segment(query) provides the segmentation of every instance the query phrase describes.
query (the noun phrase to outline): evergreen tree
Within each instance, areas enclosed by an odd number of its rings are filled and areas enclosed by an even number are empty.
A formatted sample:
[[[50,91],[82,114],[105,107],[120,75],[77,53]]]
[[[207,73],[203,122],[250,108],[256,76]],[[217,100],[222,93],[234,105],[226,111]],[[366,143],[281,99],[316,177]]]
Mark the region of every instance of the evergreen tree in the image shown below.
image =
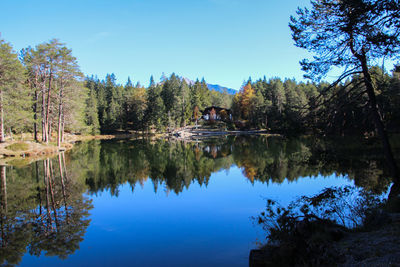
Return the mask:
[[[153,82],[150,82],[150,86],[148,90],[147,97],[148,102],[146,114],[147,117],[150,125],[154,125],[155,126],[157,130],[162,130],[161,129],[163,125],[165,111],[165,107],[163,101],[161,97],[161,89],[162,91],[161,85],[155,85],[153,79]]]
[[[147,122],[145,117],[146,113],[147,105],[147,94],[145,88],[141,87],[136,87],[128,91],[125,96],[126,100],[125,100],[127,108],[128,121],[132,123],[134,129],[139,129],[144,130]]]
[[[182,110],[179,104],[180,100],[181,100],[180,91],[181,82],[179,78],[173,73],[168,80],[165,81],[162,87],[161,96],[163,100],[165,107],[165,111],[167,114],[167,118],[168,127],[170,130],[180,125],[180,115],[182,114]]]
[[[58,61],[55,63],[57,68],[55,73],[54,73],[58,91],[58,135],[57,141],[58,147],[63,140],[65,124],[65,114],[71,114],[75,111],[80,110],[80,113],[76,113],[73,120],[75,122],[79,121],[83,129],[84,127],[83,111],[86,104],[85,100],[87,97],[87,92],[82,85],[81,80],[83,76],[79,68],[76,58],[72,54],[72,50],[62,46],[56,52],[58,55]],[[73,128],[72,123],[67,127]],[[70,100],[75,98],[77,100],[72,102]],[[76,98],[77,95],[82,96],[81,98]]]
[[[196,106],[199,109],[203,109],[202,103],[201,100],[201,85],[199,81],[200,80],[196,80],[194,84],[194,85],[191,86],[190,94],[191,100],[192,109],[193,111]]]
[[[153,87],[154,85],[155,87],[155,83],[153,75],[151,75],[150,79],[149,88]]]
[[[177,102],[179,103],[181,109],[180,120],[180,126],[186,126],[187,122],[189,122],[191,118],[191,114],[192,112],[191,107],[190,94],[190,90],[185,80],[182,80],[181,85],[179,89],[179,98]]]
[[[290,27],[295,45],[314,53],[312,61],[304,59],[301,63],[307,77],[318,79],[325,76],[333,67],[347,68],[338,81],[356,73],[362,73],[362,83],[366,90],[370,110],[377,131],[381,138],[385,155],[394,180],[400,183],[400,171],[394,158],[392,150],[377,102],[369,63],[371,60],[396,59],[400,50],[400,18],[398,14],[400,2],[390,0],[361,0],[357,1],[351,0],[336,1],[332,0],[323,0],[319,1],[311,1],[311,9],[299,8],[297,12],[297,17],[291,17]]]
[[[95,89],[93,84],[91,84],[89,88],[89,96],[86,102],[86,123],[89,127],[89,133],[93,135],[96,135],[100,133],[100,127],[98,115],[98,111],[97,106],[98,106],[97,101]]]
[[[19,61],[16,53],[12,49],[11,45],[0,39],[0,142],[5,142],[5,130],[9,128],[9,131],[18,131],[20,132],[27,129],[27,124],[31,122],[32,118],[32,115],[30,111],[31,102],[29,97],[27,88],[23,84],[25,75],[23,67]]]

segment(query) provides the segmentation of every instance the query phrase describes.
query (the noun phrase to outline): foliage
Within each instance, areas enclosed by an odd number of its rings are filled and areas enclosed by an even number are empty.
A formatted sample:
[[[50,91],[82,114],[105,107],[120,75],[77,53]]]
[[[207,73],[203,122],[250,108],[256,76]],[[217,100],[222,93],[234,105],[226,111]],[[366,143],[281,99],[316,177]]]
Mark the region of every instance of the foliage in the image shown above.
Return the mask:
[[[358,186],[363,186],[368,189],[374,189],[376,194],[384,192],[391,185],[386,173],[381,171],[384,162],[376,154],[372,145],[363,141],[351,139],[330,141],[315,138],[287,139],[271,137],[230,136],[232,137],[207,140],[201,143],[157,141],[144,140],[104,141],[95,140],[78,144],[64,156],[35,162],[24,167],[7,167],[7,183],[0,183],[0,197],[2,207],[8,206],[7,212],[1,208],[5,230],[0,239],[5,241],[7,245],[0,248],[0,261],[17,264],[25,253],[55,255],[64,258],[77,250],[89,223],[88,213],[92,207],[86,196],[106,191],[118,196],[120,187],[126,183],[133,189],[148,182],[152,183],[155,191],[164,190],[176,194],[181,194],[195,183],[204,187],[208,185],[213,173],[229,170],[233,164],[237,165],[250,182],[271,183],[295,182],[304,177],[330,176],[334,174],[348,177]],[[334,207],[343,203],[332,198],[337,194],[325,190],[324,198],[312,197],[301,200],[310,207],[309,214],[325,214],[314,207],[330,207],[332,216]],[[358,203],[356,198],[352,198],[353,202]],[[6,205],[3,195],[8,200]]]
[[[356,134],[363,135],[374,132],[375,127],[371,113],[367,105],[368,97],[365,93],[365,88],[361,82],[363,76],[355,73],[351,78],[332,87],[327,82],[298,82],[289,78],[283,81],[279,78],[262,79],[249,83],[239,92],[234,96],[232,106],[232,113],[237,125],[240,126],[240,121],[246,121],[253,128],[264,128],[276,133],[282,133],[286,135],[297,135],[303,133],[311,133],[335,135],[345,135]],[[400,82],[397,68],[390,74],[381,68],[376,66],[371,68],[371,76],[376,88],[378,105],[381,110],[383,121],[388,130],[392,132],[397,132],[400,118],[397,114],[400,98],[398,89]],[[244,88],[253,96],[249,100],[243,97]]]
[[[35,139],[37,140],[38,125],[41,121],[41,127],[42,141],[49,142],[52,136],[52,130],[57,129],[58,134],[57,143],[62,142],[64,130],[76,132],[83,132],[86,128],[85,121],[85,109],[87,96],[87,92],[82,85],[81,81],[82,73],[81,73],[76,59],[72,54],[72,50],[67,48],[64,43],[60,43],[57,39],[53,39],[48,42],[40,44],[33,48],[29,47],[21,51],[20,58],[26,70],[27,74],[26,84],[30,91],[33,102],[32,110],[34,122],[33,129]]]
[[[134,86],[130,78],[124,87],[115,83],[116,77],[112,74],[107,76],[105,81],[101,81],[93,77],[86,77],[86,87],[91,88],[96,92],[98,109],[98,115],[101,132],[110,132],[123,129],[127,131],[132,130],[145,130],[150,128],[154,128],[158,131],[168,128],[171,130],[177,128],[196,122],[201,117],[201,110],[211,105],[211,95],[214,102],[223,105],[229,105],[231,97],[227,93],[211,92],[208,88],[204,80],[189,84],[182,78],[173,73],[169,78],[164,76],[161,82],[156,84],[151,76],[150,85],[147,89],[139,85]]]
[[[10,168],[1,166],[1,203],[0,214],[2,223],[0,229],[1,236],[0,261],[1,265],[18,265],[25,253],[38,256],[44,254],[65,259],[77,250],[89,224],[89,210],[93,208],[90,201],[84,196],[84,185],[65,164],[64,154],[60,154],[58,158],[40,161],[23,168]]]
[[[243,137],[239,136],[206,141],[201,144],[178,142],[135,140],[130,141],[93,143],[79,146],[83,149],[75,157],[79,160],[89,158],[90,162],[82,162],[82,168],[90,173],[87,183],[92,193],[104,190],[110,190],[113,194],[117,194],[119,186],[128,182],[133,188],[138,184],[144,183],[147,179],[151,179],[157,188],[161,185],[178,194],[193,182],[204,184],[209,178],[213,172],[228,168],[233,164],[237,165],[245,176],[250,182],[273,183],[293,182],[305,177],[329,176],[333,174],[345,176],[353,180],[357,186],[362,186],[379,194],[385,191],[391,184],[386,172],[382,172],[383,164],[382,158],[370,156],[376,154],[373,148],[357,140],[352,139],[345,142],[338,140],[334,142],[312,138],[284,140],[280,138],[252,137]]]
[[[23,66],[19,63],[10,45],[2,41],[2,57],[15,65],[5,73],[13,78],[7,86],[3,86],[4,132],[8,133],[33,132],[37,140],[37,132],[44,132],[43,141],[51,137],[51,132],[58,128],[64,131],[93,134],[137,130],[158,131],[171,130],[190,124],[197,124],[203,110],[213,105],[231,110],[234,121],[229,123],[228,114],[220,114],[223,121],[228,121],[228,129],[246,129],[250,128],[265,129],[275,133],[283,133],[288,136],[306,133],[345,135],[356,133],[367,135],[374,131],[373,116],[366,104],[368,100],[363,83],[364,75],[356,72],[347,80],[331,86],[324,82],[298,82],[292,79],[265,78],[254,81],[249,79],[234,97],[225,92],[210,91],[204,79],[190,82],[173,73],[170,77],[163,76],[158,84],[152,78],[147,89],[129,78],[125,86],[118,84],[115,74],[107,74],[104,80],[87,76],[83,84],[77,60],[72,55],[72,51],[55,39],[48,42],[40,44],[33,48],[29,47],[21,51],[20,58]],[[383,121],[388,130],[394,132],[400,130],[399,90],[400,78],[398,67],[390,74],[378,67],[370,67],[371,80],[374,86]],[[297,39],[314,37],[305,33],[311,29],[302,28],[294,31]],[[292,29],[300,27],[302,20],[292,19]],[[312,14],[301,13],[304,18]],[[369,14],[374,17],[379,14]]]
[[[32,114],[30,110],[31,103],[28,88],[23,83],[25,76],[24,69],[21,63],[19,62],[17,54],[12,50],[12,46],[0,38],[0,97],[1,121],[0,125],[1,129],[0,138],[2,143],[4,140],[4,132],[12,132],[20,133],[27,130],[32,122]]]
[[[398,66],[394,69],[391,77],[384,69],[374,66],[383,59],[398,59],[400,43],[398,16],[399,3],[392,1],[363,1],[345,0],[347,1],[322,0],[320,1],[311,1],[311,9],[299,8],[296,16],[291,17],[290,27],[296,45],[311,52],[313,57],[300,62],[307,77],[315,81],[306,83],[288,79],[272,78],[267,81],[266,77],[253,82],[250,78],[235,96],[232,105],[232,112],[238,126],[246,120],[248,127],[265,128],[274,132],[280,132],[286,135],[305,133],[315,133],[341,135],[354,134],[368,134],[379,128],[381,133],[386,126],[389,131],[398,131],[398,118],[395,105],[399,106],[398,87],[399,83]],[[335,83],[331,84],[320,81],[334,66],[344,72]],[[383,126],[379,121],[379,117],[383,118]]]
[[[400,170],[394,158],[393,153],[378,104],[376,83],[372,77],[371,61],[380,62],[389,59],[398,59],[400,50],[400,18],[398,12],[400,5],[399,1],[385,0],[320,0],[311,2],[312,10],[298,8],[297,18],[291,17],[290,27],[292,32],[292,36],[297,46],[314,53],[313,60],[304,59],[301,63],[307,77],[317,79],[323,77],[334,67],[344,69],[343,73],[335,83],[327,89],[334,87],[338,82],[351,75],[360,74],[360,81],[356,89],[362,85],[361,93],[356,95],[359,97],[363,95],[367,96],[368,111],[370,112],[375,128],[381,139],[383,149],[392,177],[396,182],[400,182]],[[350,92],[346,91],[344,97],[349,96]]]
[[[340,67],[350,68],[350,72],[345,72],[343,76],[347,76],[355,70],[361,71],[361,61],[359,56],[365,56],[365,58],[373,60],[385,58],[397,58],[399,51],[400,37],[398,33],[399,29],[399,20],[398,11],[400,7],[398,1],[384,0],[346,0],[342,1],[330,0],[320,0],[318,1],[311,1],[311,9],[303,8],[298,8],[296,17],[292,16],[290,26],[296,46],[306,49],[314,54],[312,61],[306,59],[301,62],[303,70],[307,72],[307,77],[321,77],[327,74],[333,66]]]
[[[267,231],[269,249],[275,251],[269,261],[274,262],[279,262],[285,266],[290,266],[294,264],[311,265],[329,265],[338,260],[339,255],[335,255],[335,252],[331,246],[331,242],[341,239],[349,228],[359,227],[362,226],[363,222],[367,222],[375,210],[382,205],[383,200],[370,192],[354,187],[347,186],[343,187],[337,187],[327,188],[318,194],[311,197],[303,196],[296,200],[290,203],[287,207],[283,207],[273,200],[268,199],[267,202],[266,210],[253,219],[257,224],[261,225],[263,229]]]
[[[90,128],[88,132],[93,135],[99,134],[100,132],[100,127],[98,113],[97,108],[98,104],[96,96],[96,93],[93,87],[89,89],[89,96],[86,101],[85,117],[85,121],[86,123]]]

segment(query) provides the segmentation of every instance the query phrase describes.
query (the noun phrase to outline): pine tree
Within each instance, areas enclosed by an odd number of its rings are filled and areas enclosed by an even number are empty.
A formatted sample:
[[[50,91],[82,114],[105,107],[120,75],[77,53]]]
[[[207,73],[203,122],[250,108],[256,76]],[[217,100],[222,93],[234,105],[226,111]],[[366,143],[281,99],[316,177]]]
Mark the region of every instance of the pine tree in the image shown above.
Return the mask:
[[[188,85],[185,80],[182,80],[181,86],[180,89],[180,96],[181,98],[179,102],[180,102],[181,110],[181,126],[186,126],[186,123],[190,121],[192,113],[190,97],[190,89]]]
[[[76,58],[72,56],[72,50],[64,46],[62,46],[56,51],[57,55],[57,62],[55,62],[56,69],[54,74],[55,76],[55,81],[59,92],[58,103],[58,126],[57,143],[59,147],[63,140],[65,125],[65,113],[70,113],[73,111],[67,109],[77,109],[77,110],[85,105],[85,100],[87,96],[85,92],[81,83],[77,84],[76,81],[80,81],[83,75],[80,71]],[[72,98],[77,95],[81,95],[81,94],[86,96],[83,98],[77,98],[73,106],[68,106],[68,100]],[[74,120],[83,123],[83,118],[77,118],[82,116],[80,115],[75,116]]]
[[[146,113],[146,115],[150,125],[154,125],[155,126],[157,130],[162,130],[161,129],[163,125],[165,111],[165,107],[163,101],[161,97],[161,91],[162,89],[160,85],[155,85],[154,80],[152,81],[154,82],[150,82],[150,86],[147,93],[147,99],[148,103]]]
[[[155,83],[153,75],[151,75],[149,84],[149,88],[156,86],[155,85]]]
[[[290,26],[296,46],[303,48],[313,53],[312,60],[304,59],[301,63],[303,69],[306,73],[306,77],[318,80],[325,76],[334,66],[345,70],[334,85],[338,84],[342,80],[351,75],[363,73],[361,81],[365,87],[368,98],[368,103],[376,129],[382,141],[383,149],[393,179],[398,183],[400,182],[400,170],[394,157],[391,145],[381,116],[371,75],[370,62],[380,60],[397,59],[400,51],[400,19],[399,15],[400,5],[399,1],[385,0],[361,0],[355,1],[345,0],[341,1],[327,0],[311,1],[311,8],[298,8],[296,17],[292,16]]]
[[[0,142],[5,142],[5,134],[4,132],[5,128],[9,127],[10,131],[14,128],[19,127],[18,123],[24,125],[28,122],[23,118],[25,118],[29,121],[31,113],[28,111],[31,104],[28,98],[28,92],[26,87],[22,83],[25,75],[23,67],[19,61],[16,53],[12,49],[11,45],[0,39]],[[5,123],[9,123],[9,126],[5,125]]]
[[[51,137],[52,129],[58,129],[57,142],[59,146],[63,139],[64,129],[80,131],[84,128],[84,108],[87,94],[81,82],[82,74],[79,69],[76,58],[72,56],[72,51],[57,40],[54,39],[49,42],[40,44],[33,48],[22,49],[21,58],[28,74],[28,84],[32,92],[34,103],[33,102],[34,124],[34,136],[37,141],[37,127],[36,125],[40,118],[42,126],[42,141],[49,142]],[[39,116],[39,108],[41,111]]]
[[[96,93],[93,85],[91,85],[89,89],[89,96],[86,102],[86,123],[89,127],[90,128],[89,133],[93,135],[96,135],[100,133],[100,127],[98,115],[97,102]]]
[[[203,109],[202,103],[201,100],[201,85],[199,81],[200,80],[196,80],[194,84],[191,86],[190,91],[190,95],[191,101],[192,109],[193,111],[196,106],[199,109]]]

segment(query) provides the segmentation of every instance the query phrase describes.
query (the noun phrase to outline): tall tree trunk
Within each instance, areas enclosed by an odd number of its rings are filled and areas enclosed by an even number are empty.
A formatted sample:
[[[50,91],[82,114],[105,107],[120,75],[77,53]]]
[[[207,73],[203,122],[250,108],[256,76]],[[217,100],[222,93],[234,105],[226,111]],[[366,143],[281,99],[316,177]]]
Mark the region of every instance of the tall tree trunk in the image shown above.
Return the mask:
[[[52,129],[52,122],[53,121],[49,120],[49,123],[47,127],[48,130],[47,135],[47,141],[49,142],[51,141]]]
[[[62,139],[61,137],[62,135],[62,123],[63,105],[63,101],[62,103],[63,97],[63,87],[61,84],[60,88],[59,99],[59,108],[58,121],[58,125],[57,142],[57,146],[60,147]]]
[[[58,220],[57,209],[55,199],[54,188],[53,182],[54,184],[54,174],[52,162],[53,161],[49,160],[50,168],[49,184],[51,199],[52,206],[55,222],[56,226],[56,230],[58,231],[58,227],[59,225]]]
[[[62,118],[61,131],[61,142],[64,142],[64,135],[65,123],[65,119],[64,114],[62,114]]]
[[[366,56],[364,51],[359,57],[361,64],[364,77],[363,77],[367,92],[369,100],[369,104],[372,114],[376,129],[382,141],[384,153],[393,179],[395,183],[400,183],[400,175],[398,167],[394,158],[392,150],[387,133],[384,126],[379,110],[376,99],[376,97],[372,83],[372,80],[369,71]]]
[[[5,247],[7,246],[6,235],[7,231],[4,224],[7,222],[7,194],[6,173],[6,166],[0,166],[1,190],[1,195],[2,195],[0,212],[1,218],[1,247]]]
[[[63,164],[61,164],[65,161],[60,158],[64,158],[64,152],[63,152],[58,155],[59,163],[59,168],[61,181],[62,191],[64,203],[64,207],[66,215],[66,223],[68,224],[69,217],[68,210],[67,198],[66,194],[64,178],[64,171]]]
[[[42,88],[42,107],[41,111],[42,121],[42,142],[47,142],[47,134],[46,121],[45,104],[45,86],[43,83]]]
[[[2,196],[1,207],[4,212],[7,213],[7,189],[6,172],[6,166],[2,165],[1,164],[0,168],[1,190],[2,188],[1,192]]]
[[[41,192],[39,184],[39,170],[38,161],[35,161],[35,172],[37,184],[38,185],[37,188],[37,194],[39,202],[39,216],[43,215],[42,214],[42,203]]]
[[[65,177],[66,181],[68,181],[68,175],[66,167],[65,156],[64,152],[63,154],[62,152],[63,156],[62,158],[63,162],[63,165]]]
[[[37,108],[38,94],[36,89],[35,88],[34,95],[34,102],[33,106],[34,118],[34,139],[37,143],[38,140],[37,131]]]
[[[47,142],[48,144],[48,140],[49,142],[51,136],[50,131],[51,131],[49,123],[50,106],[51,102],[50,104],[51,97],[52,81],[53,76],[52,71],[50,68],[49,81],[49,85],[47,97],[46,117],[46,122],[45,122],[47,130],[48,130],[47,137],[46,143]]]
[[[47,229],[48,231],[53,229],[52,223],[52,219],[50,210],[49,191],[49,180],[50,172],[49,159],[47,159],[43,161],[44,163],[44,173],[45,185],[46,195],[45,193],[46,198],[46,202],[47,218],[47,224],[48,222]]]
[[[62,114],[61,108],[62,110],[62,105],[60,102],[60,107],[59,107],[60,109],[58,119],[58,124],[57,141],[57,146],[59,147],[61,146],[62,138],[62,116],[61,112]]]
[[[4,125],[3,108],[3,92],[4,91],[0,90],[0,143],[1,143],[5,142],[4,129]]]

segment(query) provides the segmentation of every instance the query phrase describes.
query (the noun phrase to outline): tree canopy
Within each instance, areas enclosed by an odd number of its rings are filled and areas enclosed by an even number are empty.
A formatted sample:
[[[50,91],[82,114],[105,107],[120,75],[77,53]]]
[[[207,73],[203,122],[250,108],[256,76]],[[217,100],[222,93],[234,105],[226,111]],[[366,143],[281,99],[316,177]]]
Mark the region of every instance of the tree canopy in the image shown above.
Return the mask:
[[[365,86],[365,91],[361,92],[360,97],[364,92],[368,97],[368,103],[376,129],[382,140],[384,152],[393,177],[396,181],[400,181],[400,173],[393,154],[378,105],[374,86],[370,71],[371,63],[385,59],[398,59],[400,46],[400,2],[395,0],[316,0],[311,2],[312,9],[302,8],[297,9],[297,17],[292,16],[290,26],[296,46],[306,49],[313,53],[313,60],[304,59],[301,63],[303,69],[306,73],[306,77],[317,79],[324,77],[334,66],[344,69],[343,73],[335,84],[350,75],[362,74],[360,85]]]
[[[400,2],[393,0],[316,0],[311,2],[312,9],[302,8],[297,9],[297,16],[292,16],[289,26],[292,32],[292,36],[296,46],[306,49],[313,53],[313,58],[301,61],[302,68],[306,73],[306,77],[321,79],[334,67],[344,68],[345,70],[340,78],[344,78],[355,73],[362,73],[362,61],[360,57],[364,57],[372,63],[376,63],[384,59],[399,58],[400,44]]]
[[[29,121],[29,116],[26,115],[30,105],[27,89],[23,84],[24,76],[25,76],[24,69],[18,59],[18,55],[13,50],[11,45],[0,38],[0,117],[0,142],[4,142],[4,121],[8,130],[25,130],[24,127]]]

